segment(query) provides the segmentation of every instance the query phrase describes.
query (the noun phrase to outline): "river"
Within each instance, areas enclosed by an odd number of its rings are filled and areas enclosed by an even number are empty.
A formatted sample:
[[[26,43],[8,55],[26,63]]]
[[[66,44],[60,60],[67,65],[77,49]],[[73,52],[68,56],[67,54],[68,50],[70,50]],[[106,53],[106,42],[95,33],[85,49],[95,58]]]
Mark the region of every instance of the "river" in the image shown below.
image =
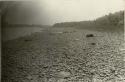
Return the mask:
[[[36,32],[42,32],[43,28],[41,27],[5,27],[7,28],[3,28],[2,31],[2,41],[5,41],[15,39],[22,36],[29,35]]]

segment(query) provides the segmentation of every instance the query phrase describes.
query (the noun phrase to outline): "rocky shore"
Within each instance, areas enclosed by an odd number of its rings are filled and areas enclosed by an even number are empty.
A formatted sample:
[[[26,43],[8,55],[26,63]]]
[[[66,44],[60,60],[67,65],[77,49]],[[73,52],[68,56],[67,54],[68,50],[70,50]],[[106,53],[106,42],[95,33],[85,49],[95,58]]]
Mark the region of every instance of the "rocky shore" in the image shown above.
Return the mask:
[[[125,82],[125,68],[124,53],[125,52],[120,50],[123,42],[123,33],[119,32],[102,32],[77,29],[73,28],[56,28],[52,27],[54,28],[48,28],[44,30],[41,32],[35,33],[31,35],[18,38],[19,39],[10,40],[2,43],[2,82]],[[95,36],[93,37],[86,37],[87,34],[92,34]]]

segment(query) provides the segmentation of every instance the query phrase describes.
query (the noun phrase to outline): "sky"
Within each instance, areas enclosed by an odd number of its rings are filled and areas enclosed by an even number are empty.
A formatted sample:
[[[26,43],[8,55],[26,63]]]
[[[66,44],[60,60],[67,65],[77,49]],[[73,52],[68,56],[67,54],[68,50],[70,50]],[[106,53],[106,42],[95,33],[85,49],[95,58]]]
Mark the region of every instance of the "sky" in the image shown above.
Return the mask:
[[[48,21],[45,23],[52,24],[59,22],[63,22],[76,21],[93,20],[99,17],[103,16],[107,14],[116,12],[124,9],[125,5],[124,4],[125,1],[123,0],[39,0],[38,3],[39,4],[41,8],[40,7],[42,14],[42,15],[46,15],[43,17],[45,17],[45,21]]]
[[[15,9],[14,11],[10,11],[13,12],[12,15],[8,15],[11,23],[13,18],[14,20],[15,18],[14,24],[15,22],[24,23],[33,23],[47,25],[52,25],[59,22],[63,22],[78,21],[94,20],[95,19],[102,16],[122,10],[124,10],[125,4],[124,6],[125,0],[37,0],[35,1],[36,0],[29,2],[25,2],[25,1],[21,3],[22,2],[18,2],[20,3],[19,9],[18,9],[15,14]],[[29,14],[25,15],[27,16],[22,15],[26,13],[27,12],[29,12]],[[25,17],[29,17],[28,19]]]

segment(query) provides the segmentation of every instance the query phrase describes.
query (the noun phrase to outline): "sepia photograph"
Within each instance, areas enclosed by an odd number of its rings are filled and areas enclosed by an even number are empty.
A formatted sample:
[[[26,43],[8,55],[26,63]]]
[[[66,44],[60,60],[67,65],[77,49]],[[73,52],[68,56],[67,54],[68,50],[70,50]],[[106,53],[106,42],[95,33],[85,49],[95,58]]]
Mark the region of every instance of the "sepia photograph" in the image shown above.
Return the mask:
[[[4,1],[0,1],[0,25],[1,37],[0,35],[1,42],[0,47],[1,45],[1,56],[0,60],[1,64],[1,82],[125,82],[125,34],[124,23],[125,0],[25,0],[10,0],[6,1],[2,0]]]

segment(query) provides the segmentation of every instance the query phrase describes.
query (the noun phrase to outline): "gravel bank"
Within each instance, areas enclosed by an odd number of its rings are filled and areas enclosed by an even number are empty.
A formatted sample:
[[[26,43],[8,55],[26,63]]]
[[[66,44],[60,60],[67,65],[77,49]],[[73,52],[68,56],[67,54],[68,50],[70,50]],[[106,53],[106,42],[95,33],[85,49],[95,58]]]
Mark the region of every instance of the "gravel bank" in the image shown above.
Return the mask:
[[[101,32],[85,30],[78,29],[72,28],[50,28],[52,29],[47,29],[40,33],[35,33],[29,36],[22,37],[17,39],[8,41],[3,43],[2,50],[2,82],[103,82],[125,82],[125,71],[125,67],[124,56],[123,51],[120,51],[120,48],[123,41],[123,33],[117,32],[113,33],[105,32]],[[87,38],[85,34],[93,34],[96,36]]]

